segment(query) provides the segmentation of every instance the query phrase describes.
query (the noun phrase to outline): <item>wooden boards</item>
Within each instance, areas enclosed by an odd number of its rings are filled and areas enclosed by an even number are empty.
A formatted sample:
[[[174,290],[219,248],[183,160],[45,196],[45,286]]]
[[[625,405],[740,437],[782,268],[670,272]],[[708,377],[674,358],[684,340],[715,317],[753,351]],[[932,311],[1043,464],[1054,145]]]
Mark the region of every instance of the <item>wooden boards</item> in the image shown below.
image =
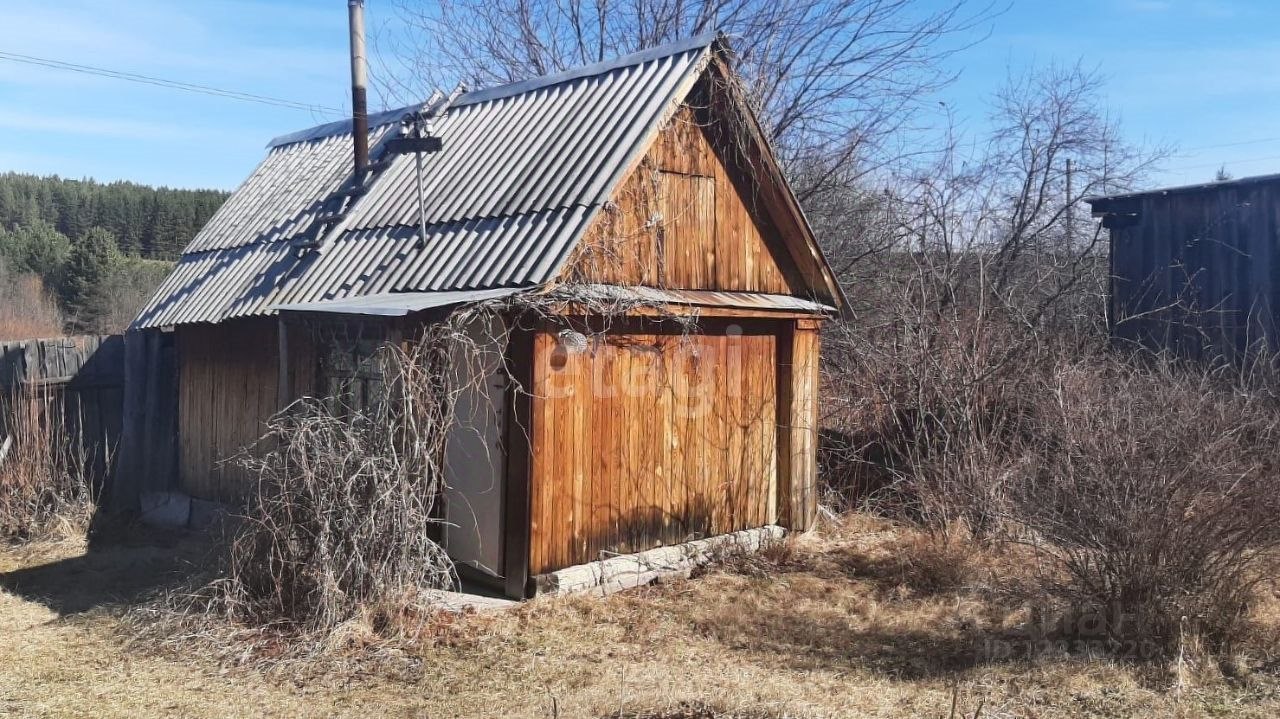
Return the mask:
[[[195,497],[230,502],[240,501],[252,488],[251,479],[228,460],[242,448],[257,440],[265,430],[264,422],[277,412],[279,372],[277,353],[278,346],[276,321],[272,318],[252,318],[211,325],[180,326],[176,332],[180,362],[178,407],[179,423],[180,489]]]
[[[818,322],[801,320],[787,328],[778,345],[778,424],[779,478],[777,500],[779,524],[798,531],[811,528],[817,513],[817,463],[820,338]]]
[[[541,331],[534,336],[533,376],[530,571],[535,574],[610,556],[773,523],[776,486],[776,323],[764,322],[749,327],[727,326],[712,332],[685,335],[662,328],[592,336],[588,349],[580,354],[563,351],[555,331]]]
[[[790,294],[802,293],[803,289],[773,225],[755,206],[753,199],[743,195],[749,184],[730,168],[715,150],[695,110],[687,106],[679,111],[632,174],[624,181],[587,234],[563,275],[570,281],[683,289],[699,289]]]
[[[69,432],[90,454],[92,475],[100,488],[109,485],[121,437],[124,397],[125,339],[120,335],[84,335],[67,337],[0,342],[0,394],[12,395],[37,386],[40,392],[47,392],[61,401]],[[0,441],[3,441],[4,429],[0,418]]]

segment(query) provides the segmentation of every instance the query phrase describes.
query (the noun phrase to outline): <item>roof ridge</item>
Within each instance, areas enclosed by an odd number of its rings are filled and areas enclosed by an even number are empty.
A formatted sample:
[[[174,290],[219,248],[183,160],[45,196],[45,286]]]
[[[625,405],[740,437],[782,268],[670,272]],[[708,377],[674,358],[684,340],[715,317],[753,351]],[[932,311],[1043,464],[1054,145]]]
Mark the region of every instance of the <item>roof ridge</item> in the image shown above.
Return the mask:
[[[1089,196],[1082,198],[1084,202],[1091,204],[1097,204],[1115,200],[1135,199],[1141,197],[1162,195],[1191,193],[1203,191],[1209,191],[1226,187],[1237,187],[1270,182],[1280,181],[1280,173],[1271,173],[1224,180],[1218,180],[1196,183],[1158,187],[1146,190],[1136,190]]]
[[[682,40],[628,54],[612,59],[575,67],[555,73],[465,93],[456,100],[453,106],[457,107],[499,99],[583,78],[604,74],[614,70],[647,62],[710,46],[719,38],[719,33],[712,31]]]
[[[497,86],[470,91],[457,98],[450,109],[487,102],[530,92],[579,79],[605,74],[614,70],[676,55],[693,50],[709,47],[722,37],[719,31],[710,31],[688,38],[595,63],[575,67],[559,72]],[[343,119],[275,137],[267,145],[268,149],[351,132],[351,119]],[[420,107],[421,102],[410,105],[369,114],[368,121],[370,129],[399,120],[408,112]]]

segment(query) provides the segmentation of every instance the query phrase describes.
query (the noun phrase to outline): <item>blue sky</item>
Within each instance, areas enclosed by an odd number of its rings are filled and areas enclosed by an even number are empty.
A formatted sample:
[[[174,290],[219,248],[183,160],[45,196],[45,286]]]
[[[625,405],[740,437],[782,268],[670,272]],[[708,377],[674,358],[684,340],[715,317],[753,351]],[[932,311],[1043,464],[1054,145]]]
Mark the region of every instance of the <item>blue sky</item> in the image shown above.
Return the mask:
[[[1280,172],[1280,74],[1274,70],[1280,66],[1280,3],[1273,0],[1016,0],[991,25],[989,38],[951,59],[961,78],[943,93],[950,104],[974,124],[986,117],[985,99],[1010,73],[1031,65],[1081,62],[1087,68],[1098,70],[1107,81],[1105,103],[1132,142],[1174,145],[1175,151],[1154,181],[1164,185],[1211,181],[1220,165],[1235,177]]]
[[[339,109],[329,114],[251,104],[0,61],[0,169],[189,187],[234,188],[262,157],[265,143],[275,135],[344,116],[348,106],[345,2],[338,0],[203,0],[195,2],[48,0],[38,3],[6,0],[0,34],[0,51],[45,57],[300,101]],[[992,23],[989,37],[948,61],[961,78],[940,95],[969,127],[980,127],[985,115],[985,100],[1007,75],[1028,65],[1081,60],[1108,77],[1107,106],[1120,117],[1131,140],[1175,144],[1179,150],[1156,181],[1165,184],[1208,181],[1221,164],[1237,177],[1280,170],[1280,32],[1280,4],[1269,0],[1078,0],[1071,2],[1017,0]],[[368,0],[371,29],[394,21],[390,0]]]

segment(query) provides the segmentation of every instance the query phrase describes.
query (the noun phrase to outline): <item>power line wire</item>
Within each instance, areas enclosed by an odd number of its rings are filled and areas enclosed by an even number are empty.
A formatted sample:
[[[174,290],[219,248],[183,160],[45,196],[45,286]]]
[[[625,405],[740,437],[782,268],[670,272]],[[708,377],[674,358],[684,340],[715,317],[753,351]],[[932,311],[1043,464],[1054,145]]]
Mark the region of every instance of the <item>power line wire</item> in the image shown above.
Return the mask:
[[[1227,148],[1259,144],[1265,144],[1280,141],[1280,137],[1268,137],[1227,143],[1199,146],[1187,148],[1180,148],[1182,154],[1202,150]]]
[[[79,64],[4,51],[0,51],[0,59],[21,63],[121,80],[219,97],[312,112],[329,113],[343,113],[341,109],[198,84],[178,81],[88,65]]]
[[[1271,156],[1249,158],[1238,160],[1207,163],[1171,167],[1168,171],[1180,171],[1230,166],[1266,161],[1280,160],[1280,155],[1273,155]]]

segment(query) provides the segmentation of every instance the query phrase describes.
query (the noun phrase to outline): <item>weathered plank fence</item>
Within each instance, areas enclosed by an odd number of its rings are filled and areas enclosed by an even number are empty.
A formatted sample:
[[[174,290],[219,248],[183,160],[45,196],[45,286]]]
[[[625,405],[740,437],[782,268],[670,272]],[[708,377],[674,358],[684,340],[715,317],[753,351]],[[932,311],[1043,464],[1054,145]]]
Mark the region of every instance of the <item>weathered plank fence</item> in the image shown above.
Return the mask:
[[[87,336],[0,342],[0,392],[9,397],[25,390],[36,389],[54,394],[63,404],[64,413],[73,437],[89,452],[93,476],[100,485],[110,481],[114,455],[122,433],[124,386],[124,343],[121,335]],[[0,417],[0,435],[4,435],[3,421]]]
[[[172,334],[151,330],[110,336],[82,336],[0,342],[0,398],[34,388],[54,393],[64,402],[65,415],[75,438],[92,451],[94,477],[103,501],[119,512],[135,511],[142,493],[172,488],[177,471],[177,375]],[[0,417],[0,445],[4,442],[3,421]]]
[[[113,480],[104,497],[114,512],[129,513],[139,508],[139,499],[147,493],[169,490],[176,486],[178,454],[177,445],[178,374],[173,333],[151,329],[127,332],[124,338],[123,370],[125,390],[123,401],[123,427]]]

